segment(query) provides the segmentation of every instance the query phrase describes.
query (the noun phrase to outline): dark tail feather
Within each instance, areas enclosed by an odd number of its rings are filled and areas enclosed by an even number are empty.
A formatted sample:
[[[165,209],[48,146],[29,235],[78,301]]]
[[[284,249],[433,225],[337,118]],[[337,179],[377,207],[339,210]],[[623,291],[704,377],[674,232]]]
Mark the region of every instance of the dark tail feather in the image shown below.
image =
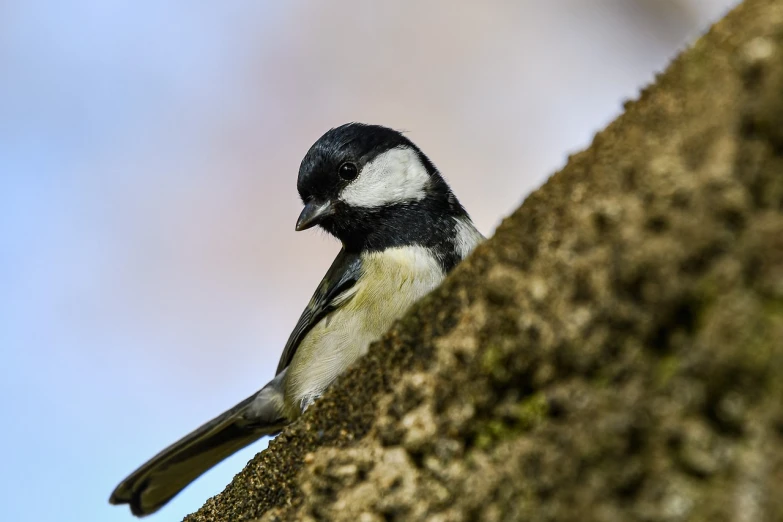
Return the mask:
[[[144,516],[155,512],[199,476],[224,459],[262,437],[277,433],[287,424],[282,413],[282,395],[280,387],[284,371],[260,391],[192,432],[159,453],[134,472],[117,486],[109,500],[112,504],[129,504],[133,515]]]

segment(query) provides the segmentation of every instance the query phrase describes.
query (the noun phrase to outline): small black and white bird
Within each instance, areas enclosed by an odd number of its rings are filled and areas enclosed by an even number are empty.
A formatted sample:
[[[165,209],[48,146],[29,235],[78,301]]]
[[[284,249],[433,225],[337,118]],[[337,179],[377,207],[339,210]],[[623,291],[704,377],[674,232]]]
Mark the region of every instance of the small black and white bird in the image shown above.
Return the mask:
[[[110,497],[111,504],[129,504],[133,515],[142,516],[155,512],[200,475],[230,455],[266,435],[273,435],[299,417],[350,364],[365,353],[413,303],[432,290],[483,238],[434,165],[419,148],[399,132],[382,126],[351,123],[329,130],[309,149],[300,166],[297,187],[305,206],[296,224],[297,232],[317,225],[341,241],[343,246],[298,321],[285,346],[274,377],[264,388],[160,452],[119,484]]]

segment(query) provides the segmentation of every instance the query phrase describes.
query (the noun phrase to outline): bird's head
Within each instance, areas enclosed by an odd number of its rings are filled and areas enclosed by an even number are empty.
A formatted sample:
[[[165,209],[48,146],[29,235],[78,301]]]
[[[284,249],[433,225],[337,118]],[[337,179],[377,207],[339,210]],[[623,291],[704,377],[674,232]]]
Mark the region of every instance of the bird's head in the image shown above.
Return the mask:
[[[297,187],[305,206],[296,224],[296,230],[303,230],[318,225],[347,244],[360,243],[369,234],[395,233],[393,228],[418,215],[441,213],[445,215],[463,215],[464,211],[435,167],[416,145],[399,132],[382,126],[350,123],[330,130],[317,140],[307,153],[300,166]]]

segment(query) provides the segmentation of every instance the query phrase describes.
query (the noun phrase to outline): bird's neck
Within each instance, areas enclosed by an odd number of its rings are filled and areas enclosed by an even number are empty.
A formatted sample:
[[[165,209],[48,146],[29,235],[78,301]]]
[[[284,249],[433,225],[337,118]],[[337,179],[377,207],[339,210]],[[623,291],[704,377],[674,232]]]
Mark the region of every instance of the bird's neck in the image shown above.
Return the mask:
[[[358,253],[369,252],[377,252],[396,247],[417,246],[428,248],[438,257],[445,271],[449,271],[461,259],[455,249],[454,239],[461,220],[465,220],[470,224],[470,219],[456,200],[453,198],[438,204],[432,201],[412,202],[397,205],[374,208],[350,209],[350,217],[341,221],[347,224],[338,229],[331,227],[327,230],[341,240],[346,251]]]

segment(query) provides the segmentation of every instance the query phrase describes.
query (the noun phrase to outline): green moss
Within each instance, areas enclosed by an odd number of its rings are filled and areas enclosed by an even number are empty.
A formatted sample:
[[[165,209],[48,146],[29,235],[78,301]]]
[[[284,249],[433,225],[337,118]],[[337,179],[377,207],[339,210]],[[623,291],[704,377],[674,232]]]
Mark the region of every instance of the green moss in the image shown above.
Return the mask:
[[[492,376],[497,382],[506,382],[509,378],[509,373],[506,364],[506,355],[501,347],[496,344],[488,344],[484,350],[481,357],[481,367],[485,375]]]
[[[694,296],[696,301],[700,303],[699,312],[702,317],[712,304],[715,303],[722,294],[724,286],[720,282],[715,275],[710,274],[700,279],[695,288]]]
[[[597,389],[605,389],[609,387],[611,383],[611,377],[607,372],[601,371],[592,379],[591,384]]]
[[[661,359],[656,369],[655,377],[656,385],[660,388],[664,388],[671,382],[672,378],[676,375],[680,365],[680,359],[675,355],[670,355]]]
[[[748,341],[742,352],[742,356],[738,364],[738,371],[743,371],[747,373],[749,379],[756,382],[762,390],[766,388],[773,374],[773,359],[776,353],[776,349],[781,340],[775,336],[776,330],[774,322],[779,316],[779,312],[762,313],[759,321],[748,333]]]
[[[780,318],[783,318],[783,298],[772,298],[763,300],[763,309],[765,316],[771,320],[780,320]]]
[[[483,450],[491,448],[499,442],[516,437],[520,434],[531,430],[543,422],[548,417],[549,411],[548,401],[543,393],[537,393],[526,398],[512,407],[510,411],[506,414],[504,419],[494,418],[488,420],[478,427],[474,445]]]
[[[543,393],[536,393],[518,404],[516,409],[516,424],[519,429],[525,431],[529,430],[541,423],[548,417],[549,411],[549,405],[547,399]]]

